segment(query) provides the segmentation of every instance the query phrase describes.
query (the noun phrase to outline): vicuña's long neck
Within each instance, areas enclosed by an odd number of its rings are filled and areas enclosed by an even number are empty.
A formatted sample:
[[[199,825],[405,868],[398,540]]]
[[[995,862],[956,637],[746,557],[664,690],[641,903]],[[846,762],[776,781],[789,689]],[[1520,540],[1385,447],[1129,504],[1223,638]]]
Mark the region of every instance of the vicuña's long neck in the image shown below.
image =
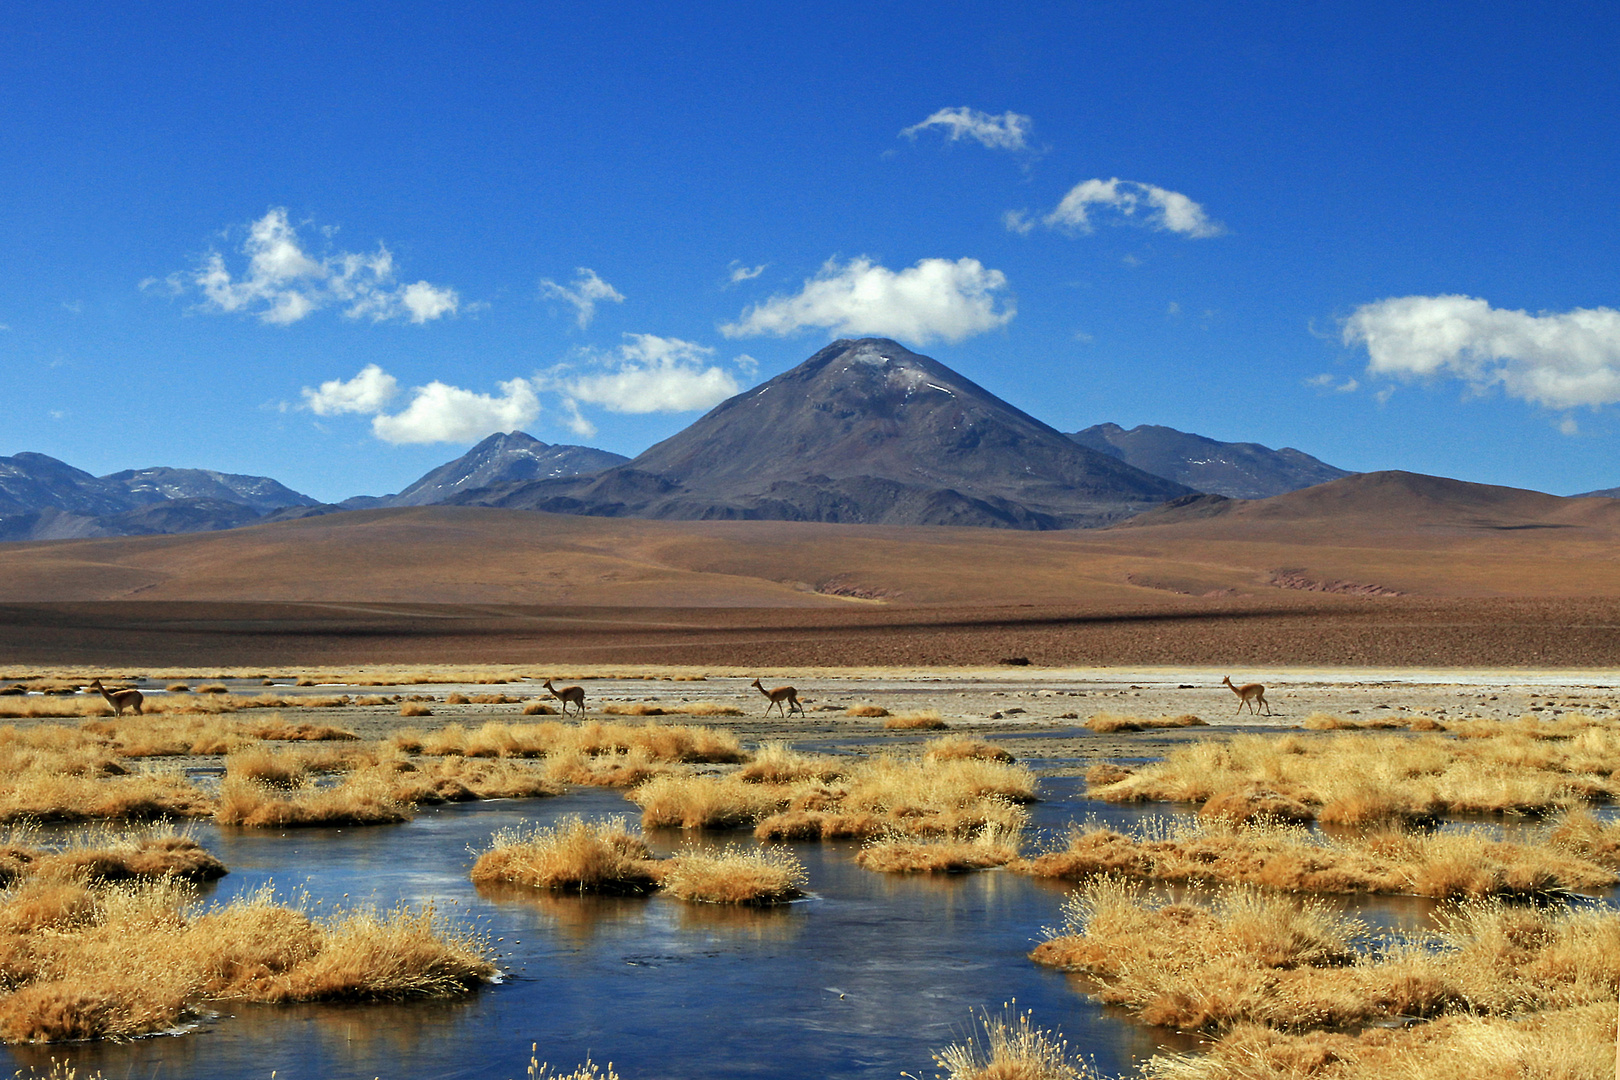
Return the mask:
[[[102,697],[110,704],[116,704],[113,696],[105,686],[98,685],[97,689],[98,689]]]

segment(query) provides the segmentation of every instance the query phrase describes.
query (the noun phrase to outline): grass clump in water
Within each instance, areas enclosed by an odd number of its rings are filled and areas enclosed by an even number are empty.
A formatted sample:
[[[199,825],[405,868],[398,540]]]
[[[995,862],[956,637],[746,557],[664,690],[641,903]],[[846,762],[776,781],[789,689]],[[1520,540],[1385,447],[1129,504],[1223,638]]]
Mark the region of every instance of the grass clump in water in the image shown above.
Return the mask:
[[[673,856],[662,871],[662,889],[680,899],[693,902],[762,906],[786,903],[801,896],[808,877],[803,864],[787,850],[779,848],[744,849],[728,845],[720,851],[684,851]]]
[[[1065,923],[1030,955],[1039,963],[1090,975],[1100,1000],[1124,1007],[1146,1023],[1219,1032],[1247,1022],[1293,1031],[1456,1013],[1509,1016],[1604,1002],[1611,1007],[1620,979],[1620,917],[1610,912],[1512,906],[1498,901],[1465,901],[1439,909],[1431,931],[1409,939],[1391,935],[1376,940],[1365,923],[1336,913],[1319,903],[1246,889],[1224,889],[1206,902],[1173,902],[1115,877],[1089,882],[1065,904]]]
[[[1072,1053],[1060,1032],[1049,1032],[1034,1025],[1030,1012],[1019,1013],[1012,1002],[999,1015],[982,1014],[979,1022],[980,1032],[935,1053],[935,1066],[944,1070],[935,1080],[1105,1080],[1089,1064]]]
[[[891,832],[867,841],[857,856],[857,864],[868,870],[891,873],[943,872],[960,873],[1006,865],[1018,857],[1022,830],[1021,825],[1006,826],[999,823],[987,823],[969,835],[920,838]]]
[[[949,727],[936,710],[917,710],[894,714],[885,719],[883,727],[889,730],[939,730]]]
[[[1149,718],[1107,713],[1097,713],[1084,722],[1083,726],[1097,733],[1131,732],[1144,730],[1182,728],[1196,726],[1208,726],[1206,721],[1193,714]]]
[[[30,882],[0,894],[0,986],[0,1041],[35,1042],[132,1037],[175,1029],[208,1001],[398,1000],[463,993],[495,975],[487,943],[478,934],[444,923],[432,909],[343,909],[318,920],[307,914],[307,901],[291,907],[276,904],[269,889],[209,909],[193,904],[182,885],[166,882],[92,887],[82,883]]]
[[[273,828],[351,825],[391,824],[410,820],[411,804],[398,797],[395,787],[380,776],[370,772],[351,775],[343,783],[330,787],[302,784],[290,790],[276,788],[248,779],[228,776],[222,784],[215,819],[219,824],[250,828]]]
[[[1551,845],[1500,841],[1485,829],[1456,829],[1425,833],[1383,831],[1339,838],[1281,824],[1242,824],[1181,818],[1146,822],[1129,835],[1099,824],[1071,826],[1065,848],[1035,857],[1017,868],[1034,875],[1079,880],[1104,874],[1170,883],[1239,884],[1293,892],[1406,894],[1443,898],[1501,896],[1540,897],[1571,889],[1603,889],[1619,880],[1611,869]]]
[[[570,815],[553,826],[518,826],[495,833],[489,848],[479,855],[471,874],[475,883],[503,882],[557,891],[638,894],[649,892],[658,885],[657,862],[640,834],[630,832],[622,816],[589,822],[578,815]]]
[[[1013,754],[1002,747],[988,741],[954,734],[933,740],[925,745],[924,759],[929,762],[940,762],[967,759],[972,759],[1010,763],[1016,760]]]

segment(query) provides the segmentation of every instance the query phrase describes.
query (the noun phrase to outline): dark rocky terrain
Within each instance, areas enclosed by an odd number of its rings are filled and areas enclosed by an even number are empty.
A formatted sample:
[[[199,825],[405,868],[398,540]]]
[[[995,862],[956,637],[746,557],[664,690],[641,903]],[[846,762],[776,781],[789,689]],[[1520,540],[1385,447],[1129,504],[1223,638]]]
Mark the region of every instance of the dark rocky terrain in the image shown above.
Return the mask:
[[[1103,525],[1190,492],[1188,488],[1086,447],[1001,400],[947,367],[888,339],[837,340],[799,366],[721,404],[692,425],[626,464],[586,478],[497,486],[452,497],[450,503],[601,516],[687,520],[742,519],[909,525],[961,525],[1045,529]]]
[[[203,531],[237,527],[283,507],[318,507],[318,501],[266,477],[222,473],[211,470],[158,467],[123,471],[100,478],[43,454],[26,452],[0,459],[0,540],[59,539]]]
[[[1262,499],[1352,475],[1291,447],[1274,450],[1258,444],[1224,442],[1160,425],[1140,425],[1128,430],[1107,422],[1069,435],[1077,443],[1122,460],[1138,468],[1202,492],[1240,499]]]

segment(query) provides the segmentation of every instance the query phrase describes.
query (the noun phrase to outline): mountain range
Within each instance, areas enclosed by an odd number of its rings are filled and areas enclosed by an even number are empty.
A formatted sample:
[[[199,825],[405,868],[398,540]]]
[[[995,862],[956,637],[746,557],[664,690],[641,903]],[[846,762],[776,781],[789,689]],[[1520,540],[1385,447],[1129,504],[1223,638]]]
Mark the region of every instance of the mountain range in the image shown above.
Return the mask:
[[[718,405],[692,425],[633,459],[589,447],[546,444],[520,431],[495,434],[397,493],[324,504],[269,479],[194,469],[149,468],[96,477],[39,453],[0,458],[0,539],[47,539],[208,531],[354,510],[450,503],[601,516],[688,520],[782,520],[912,525],[968,525],[1034,529],[1099,526],[1202,492],[1238,498],[1263,498],[1349,475],[1293,448],[1276,451],[1251,443],[1225,443],[1165,427],[1104,424],[1066,435],[1003,401],[953,370],[885,338],[835,341],[797,367]]]
[[[1245,500],[1263,499],[1353,475],[1293,448],[1274,450],[1255,443],[1224,442],[1158,425],[1141,425],[1128,430],[1110,422],[1085,429],[1068,436],[1078,443],[1117,458],[1147,472],[1175,481],[1197,491]]]

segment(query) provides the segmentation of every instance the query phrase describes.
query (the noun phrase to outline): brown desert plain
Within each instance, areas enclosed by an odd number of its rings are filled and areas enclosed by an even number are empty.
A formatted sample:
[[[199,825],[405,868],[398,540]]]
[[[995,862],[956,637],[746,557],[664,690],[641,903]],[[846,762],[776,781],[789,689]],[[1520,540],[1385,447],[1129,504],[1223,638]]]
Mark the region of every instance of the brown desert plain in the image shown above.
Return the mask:
[[[1163,508],[1108,529],[1048,532],[749,521],[678,522],[567,516],[487,508],[438,506],[353,512],[215,533],[11,544],[0,547],[0,657],[13,664],[529,663],[724,664],[774,668],[977,665],[1024,657],[1036,666],[1225,665],[1604,667],[1620,663],[1620,505],[1388,471],[1355,476],[1264,501],[1205,500]]]

